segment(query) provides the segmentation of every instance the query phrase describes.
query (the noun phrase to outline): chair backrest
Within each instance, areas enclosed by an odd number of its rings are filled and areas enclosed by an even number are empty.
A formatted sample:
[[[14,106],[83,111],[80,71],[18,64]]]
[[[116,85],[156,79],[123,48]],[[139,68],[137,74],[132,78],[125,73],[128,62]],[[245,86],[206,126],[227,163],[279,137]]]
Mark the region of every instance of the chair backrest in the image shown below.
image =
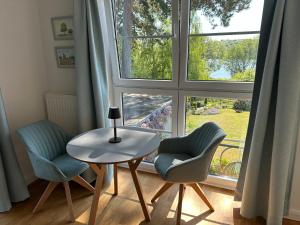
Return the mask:
[[[224,131],[216,124],[212,122],[207,122],[200,127],[195,130],[189,135],[186,137],[188,140],[189,148],[188,146],[189,153],[192,157],[196,157],[200,155],[204,156],[206,154],[213,155],[216,149],[220,143],[225,137],[226,135]]]
[[[51,161],[56,157],[65,153],[66,151],[66,143],[70,140],[70,136],[61,128],[57,125],[47,120],[43,120],[35,123],[30,124],[22,128],[18,129],[18,133],[21,138],[25,144],[29,153],[32,153],[40,157],[46,158],[46,159]]]

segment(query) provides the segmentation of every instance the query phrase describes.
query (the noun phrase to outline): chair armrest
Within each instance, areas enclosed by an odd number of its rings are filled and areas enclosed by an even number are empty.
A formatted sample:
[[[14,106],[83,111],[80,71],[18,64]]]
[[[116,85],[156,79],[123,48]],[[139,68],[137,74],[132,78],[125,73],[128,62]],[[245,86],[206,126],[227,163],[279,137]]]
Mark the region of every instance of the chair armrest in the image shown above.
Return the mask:
[[[188,153],[187,148],[188,150],[188,144],[186,141],[186,137],[177,137],[173,138],[169,138],[162,140],[158,149],[158,154],[163,153],[172,153],[177,154],[184,153]]]
[[[186,183],[191,182],[200,182],[206,180],[208,173],[211,161],[212,156],[210,154],[206,154],[202,156],[201,155],[184,161],[178,164],[169,167],[166,173],[165,178],[169,180],[173,180],[177,182],[181,182]]]
[[[53,162],[50,161],[42,157],[40,157],[35,154],[31,152],[29,152],[29,156],[34,170],[35,174],[38,178],[44,179],[50,181],[57,182],[61,182],[67,180],[67,179],[61,171],[61,170],[54,165]]]

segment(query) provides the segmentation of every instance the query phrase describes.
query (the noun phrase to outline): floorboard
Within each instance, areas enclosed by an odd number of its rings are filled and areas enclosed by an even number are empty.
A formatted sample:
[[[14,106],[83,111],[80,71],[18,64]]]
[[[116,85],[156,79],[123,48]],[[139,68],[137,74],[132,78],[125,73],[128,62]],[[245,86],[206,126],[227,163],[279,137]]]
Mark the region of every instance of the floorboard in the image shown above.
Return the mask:
[[[114,191],[114,187],[113,183],[101,196],[96,220],[96,224],[107,225],[174,225],[176,222],[176,208],[178,200],[178,185],[174,185],[153,204],[151,204],[150,200],[164,182],[157,175],[145,173],[139,173],[139,177],[144,190],[145,198],[151,214],[151,222],[143,222],[144,218],[133,183],[131,176],[127,169],[119,169],[119,196],[113,196]],[[263,219],[246,220],[239,215],[239,203],[233,201],[233,192],[208,186],[202,186],[207,197],[215,208],[215,212],[210,212],[207,207],[190,187],[187,187],[183,201],[181,223],[183,225],[227,225],[231,224],[238,225],[261,225],[265,224]],[[13,208],[9,213],[0,213],[0,225],[56,225],[69,224],[69,215],[65,196],[63,186],[59,185],[54,191],[40,211],[36,214],[32,214],[33,208],[48,183],[40,180],[30,185],[31,198],[23,202],[15,204]],[[71,193],[73,201],[76,220],[74,224],[79,225],[87,224],[92,198],[91,193],[74,182],[70,182]],[[285,220],[283,225],[300,225],[300,222]]]

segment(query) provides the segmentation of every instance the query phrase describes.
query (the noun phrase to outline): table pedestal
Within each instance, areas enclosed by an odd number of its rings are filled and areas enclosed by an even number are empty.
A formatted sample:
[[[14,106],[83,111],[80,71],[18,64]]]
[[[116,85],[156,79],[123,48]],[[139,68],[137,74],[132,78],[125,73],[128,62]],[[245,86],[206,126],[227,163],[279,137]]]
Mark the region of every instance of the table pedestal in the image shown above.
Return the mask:
[[[91,163],[90,166],[96,174],[97,175],[95,188],[95,192],[93,198],[90,214],[88,225],[94,225],[96,220],[96,217],[101,190],[103,185],[103,181],[105,173],[103,164],[100,165]],[[137,168],[141,162],[142,158],[139,159],[130,161],[128,163],[132,178],[137,192],[138,196],[143,212],[145,219],[145,221],[150,221],[150,214],[149,214],[147,206],[144,199],[142,189],[139,180],[137,176]],[[118,187],[117,164],[114,164],[114,195],[118,195]]]

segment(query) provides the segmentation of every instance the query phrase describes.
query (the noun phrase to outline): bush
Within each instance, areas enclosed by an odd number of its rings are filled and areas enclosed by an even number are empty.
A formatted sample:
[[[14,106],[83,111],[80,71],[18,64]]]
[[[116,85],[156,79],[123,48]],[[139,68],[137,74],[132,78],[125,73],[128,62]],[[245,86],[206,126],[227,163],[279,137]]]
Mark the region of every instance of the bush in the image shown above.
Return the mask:
[[[236,100],[233,104],[233,109],[237,112],[239,113],[245,111],[250,111],[251,105],[250,101],[240,100]]]
[[[229,160],[224,158],[220,161],[221,160],[217,157],[218,158],[213,158],[210,166],[209,173],[213,175],[223,175],[223,168],[225,168],[230,162]]]

